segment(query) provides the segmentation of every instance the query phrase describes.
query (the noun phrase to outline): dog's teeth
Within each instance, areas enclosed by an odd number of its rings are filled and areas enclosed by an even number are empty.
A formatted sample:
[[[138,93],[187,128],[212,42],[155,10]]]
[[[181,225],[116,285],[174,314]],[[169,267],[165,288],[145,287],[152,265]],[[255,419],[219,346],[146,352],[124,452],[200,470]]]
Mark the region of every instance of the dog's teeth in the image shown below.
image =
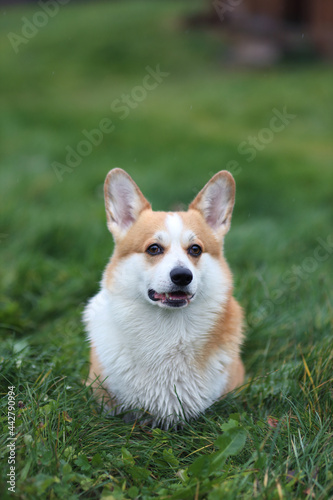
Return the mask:
[[[165,294],[167,299],[169,299],[169,294],[167,293]]]

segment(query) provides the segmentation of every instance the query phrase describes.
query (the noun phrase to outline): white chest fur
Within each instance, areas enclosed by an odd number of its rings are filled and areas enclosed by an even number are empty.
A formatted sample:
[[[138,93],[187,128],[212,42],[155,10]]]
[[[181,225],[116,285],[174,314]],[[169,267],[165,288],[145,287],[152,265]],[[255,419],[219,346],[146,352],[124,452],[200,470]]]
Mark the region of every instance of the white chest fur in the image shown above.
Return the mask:
[[[154,423],[166,427],[182,418],[189,418],[197,416],[213,403],[225,391],[228,381],[228,365],[232,359],[222,350],[217,350],[203,366],[199,361],[209,333],[213,327],[217,312],[221,310],[221,301],[207,308],[207,302],[199,297],[185,309],[171,310],[154,307],[144,301],[124,301],[124,297],[103,289],[90,301],[86,309],[84,318],[87,326],[88,336],[94,346],[105,377],[104,385],[116,399],[122,410],[144,409],[153,415]]]

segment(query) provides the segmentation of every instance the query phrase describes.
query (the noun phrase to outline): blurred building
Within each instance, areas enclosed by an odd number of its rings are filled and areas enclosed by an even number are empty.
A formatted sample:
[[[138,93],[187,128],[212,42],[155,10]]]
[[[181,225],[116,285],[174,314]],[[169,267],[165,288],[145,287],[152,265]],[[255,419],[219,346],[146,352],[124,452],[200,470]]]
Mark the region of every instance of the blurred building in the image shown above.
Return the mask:
[[[319,56],[333,59],[333,0],[206,0],[207,12],[192,17],[190,21],[192,25],[209,25],[227,35],[227,39],[230,43],[229,57],[230,61],[235,63],[262,66],[273,64],[285,56],[308,58]]]
[[[316,48],[322,53],[333,57],[333,0],[243,0],[244,8],[247,12],[249,16],[254,16],[263,15],[277,21],[281,28],[285,27],[288,30],[304,30],[313,42]]]

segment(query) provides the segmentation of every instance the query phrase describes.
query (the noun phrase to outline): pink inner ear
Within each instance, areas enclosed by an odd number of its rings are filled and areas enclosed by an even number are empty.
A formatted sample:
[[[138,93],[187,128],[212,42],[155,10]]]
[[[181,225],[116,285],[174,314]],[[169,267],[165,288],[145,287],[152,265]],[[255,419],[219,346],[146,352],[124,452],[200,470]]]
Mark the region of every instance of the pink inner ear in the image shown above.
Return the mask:
[[[232,202],[233,198],[233,194],[232,189],[229,183],[221,179],[214,184],[208,187],[206,197],[204,211],[207,223],[215,230],[219,229],[226,221],[232,210],[233,204]]]
[[[112,193],[113,202],[114,208],[113,213],[115,222],[121,227],[125,229],[131,225],[135,220],[135,208],[134,204],[135,194],[133,187],[126,182],[120,182],[113,186]]]
[[[226,206],[223,202],[221,187],[216,184],[211,186],[207,195],[206,217],[207,223],[216,230],[223,222],[223,217]]]

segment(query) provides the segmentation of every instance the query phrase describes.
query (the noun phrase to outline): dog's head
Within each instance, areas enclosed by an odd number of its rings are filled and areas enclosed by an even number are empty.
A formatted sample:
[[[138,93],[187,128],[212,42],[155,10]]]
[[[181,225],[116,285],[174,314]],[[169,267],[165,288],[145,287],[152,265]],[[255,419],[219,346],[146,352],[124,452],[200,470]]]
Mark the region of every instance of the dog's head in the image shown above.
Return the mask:
[[[210,180],[190,205],[187,212],[154,212],[149,203],[129,175],[121,169],[114,169],[108,173],[105,183],[105,199],[108,227],[114,238],[116,246],[110,267],[107,285],[132,300],[142,298],[154,306],[165,308],[182,308],[188,306],[199,294],[213,297],[222,292],[223,282],[231,282],[229,271],[222,257],[222,241],[230,226],[235,197],[235,183],[231,174],[226,171],[219,172]]]

